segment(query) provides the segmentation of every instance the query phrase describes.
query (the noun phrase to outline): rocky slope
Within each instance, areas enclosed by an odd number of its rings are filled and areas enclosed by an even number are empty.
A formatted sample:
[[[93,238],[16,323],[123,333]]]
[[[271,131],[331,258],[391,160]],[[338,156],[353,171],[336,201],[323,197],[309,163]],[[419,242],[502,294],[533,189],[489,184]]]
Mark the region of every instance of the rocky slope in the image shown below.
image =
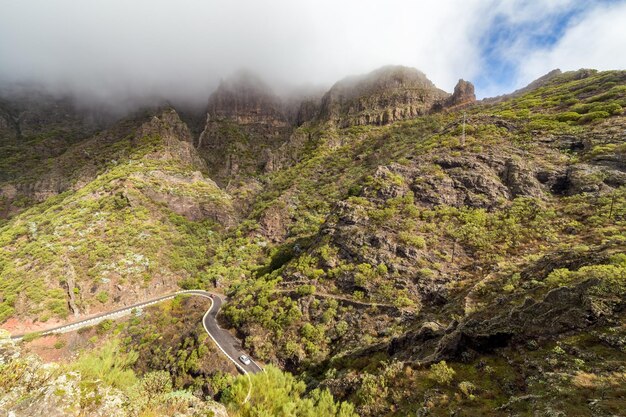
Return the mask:
[[[419,71],[412,68],[397,66],[384,67],[366,75],[347,78],[334,85],[322,98],[319,119],[324,121],[328,121],[342,128],[355,125],[382,125],[405,119],[409,119],[428,113],[435,104],[441,102],[448,98],[448,94],[438,88]],[[457,96],[465,91],[459,90]],[[466,87],[457,87],[464,90]]]
[[[268,253],[250,248],[214,257],[215,266],[228,256],[249,257],[252,266],[237,264],[238,271],[225,276],[235,282],[226,315],[256,354],[292,369],[320,373],[319,382],[330,385],[336,395],[353,400],[364,415],[384,415],[418,410],[425,402],[427,411],[439,416],[455,394],[454,407],[466,407],[479,391],[503,407],[499,413],[532,408],[542,412],[562,406],[562,396],[544,392],[530,380],[554,381],[526,367],[546,367],[559,374],[569,361],[586,361],[575,373],[561,376],[570,382],[553,386],[579,396],[582,390],[596,390],[605,383],[615,387],[624,376],[602,365],[603,359],[623,363],[624,353],[618,343],[595,355],[545,363],[534,356],[532,363],[490,367],[502,381],[523,379],[519,386],[505,389],[484,385],[472,370],[517,352],[523,357],[529,338],[535,351],[583,349],[578,338],[595,331],[588,346],[600,346],[607,331],[623,336],[623,274],[624,192],[623,138],[624,72],[581,72],[560,75],[500,104],[461,105],[467,114],[466,137],[462,138],[462,113],[457,108],[379,127],[313,130],[306,146],[311,149],[302,161],[276,173],[260,196],[251,217],[259,226],[245,224],[241,232],[283,244]],[[615,412],[623,402],[622,391],[595,405],[596,412],[575,401],[567,406],[587,416]],[[454,387],[437,380],[439,370],[462,375]],[[399,409],[393,395],[403,398],[407,383],[419,393]],[[368,386],[368,377],[398,385],[391,392]],[[473,404],[475,415],[496,410],[490,399]],[[416,372],[422,382],[412,385],[396,372]],[[398,364],[371,365],[375,357]],[[442,360],[453,364],[430,369]],[[528,389],[533,399],[520,399]],[[581,378],[595,379],[585,386]],[[259,271],[253,263],[266,263]],[[209,273],[225,274],[216,267]],[[239,280],[236,273],[251,277]]]
[[[271,156],[273,151],[287,140],[293,129],[287,117],[283,112],[283,104],[262,81],[248,73],[241,73],[223,82],[209,99],[206,124],[196,143],[196,148],[206,160],[210,169],[211,176],[221,183],[227,183],[236,178],[249,176],[271,169]]]
[[[287,105],[251,76],[229,79],[210,97],[205,130],[195,138],[173,109],[131,118],[83,138],[60,155],[44,159],[52,168],[3,182],[7,218],[0,230],[1,319],[34,318],[41,320],[102,309],[177,286],[217,288],[230,296],[223,313],[224,324],[236,331],[255,358],[307,376],[308,388],[329,388],[335,397],[353,402],[361,415],[558,415],[618,415],[624,407],[625,322],[626,184],[625,147],[626,73],[621,71],[553,73],[513,95],[476,103],[471,83],[460,80],[452,95],[437,89],[420,71],[402,67],[385,67],[368,75],[340,81],[320,99]],[[57,180],[54,192],[37,197],[36,184]],[[31,198],[25,209],[14,202],[20,193]]]
[[[34,196],[47,200],[14,217],[0,228],[2,292],[1,315],[5,321],[9,317],[43,321],[105,310],[113,305],[121,305],[176,288],[180,282],[196,271],[193,262],[201,263],[211,230],[222,230],[235,223],[235,215],[231,197],[218,188],[214,182],[204,176],[206,165],[193,148],[189,132],[173,110],[166,110],[156,115],[124,122],[80,143],[48,163],[55,168],[45,177],[48,184],[55,184],[56,188],[46,190],[46,196],[37,194],[39,181],[34,184]]]

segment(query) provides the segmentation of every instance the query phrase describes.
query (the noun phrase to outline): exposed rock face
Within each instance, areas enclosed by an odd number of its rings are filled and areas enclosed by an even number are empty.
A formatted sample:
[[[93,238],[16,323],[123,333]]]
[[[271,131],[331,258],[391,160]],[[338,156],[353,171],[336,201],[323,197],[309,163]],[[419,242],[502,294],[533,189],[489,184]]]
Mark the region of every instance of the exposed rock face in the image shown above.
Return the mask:
[[[474,103],[476,100],[474,89],[474,85],[470,82],[460,79],[454,89],[453,94],[441,103],[441,108],[453,108],[468,105]],[[433,106],[433,110],[437,110],[437,105]]]
[[[222,82],[216,91],[210,96],[208,106],[208,122],[226,120],[233,121],[242,125],[250,125],[257,124],[278,127],[289,125],[281,110],[281,102],[261,80],[250,74],[239,73],[232,79]]]
[[[219,183],[225,183],[232,177],[241,174],[253,174],[263,170],[267,162],[267,150],[275,149],[287,140],[293,129],[287,117],[282,110],[283,106],[279,98],[272,93],[268,87],[252,75],[241,73],[232,79],[222,82],[217,90],[209,99],[207,119],[205,127],[196,144],[197,149],[207,161],[212,177]]]
[[[624,309],[624,300],[611,294],[603,295],[597,290],[602,285],[599,279],[591,277],[573,285],[557,287],[536,296],[527,295],[522,299],[518,296],[504,294],[474,313],[467,315],[459,321],[452,321],[446,329],[426,323],[420,328],[395,339],[387,346],[387,354],[400,356],[425,363],[447,359],[459,358],[462,354],[485,353],[512,344],[523,345],[530,341],[546,339],[571,331],[588,330],[596,326],[603,326],[612,321],[616,314]],[[530,264],[520,273],[523,281],[536,279],[543,280],[552,271],[558,268],[567,268],[575,270],[589,263],[604,263],[609,258],[610,252],[591,250],[590,253],[582,254],[576,251],[550,254]],[[478,285],[475,290],[480,293],[481,289]]]
[[[165,147],[147,156],[147,158],[163,160],[171,160],[175,163],[190,167],[194,172],[178,173],[158,170],[149,172],[134,173],[130,178],[160,186],[144,187],[141,192],[155,202],[164,204],[171,210],[191,220],[196,221],[210,219],[225,227],[231,226],[234,221],[234,212],[230,197],[219,188],[216,183],[209,178],[205,178],[202,172],[207,172],[208,168],[205,161],[201,158],[192,144],[193,138],[191,133],[187,126],[173,109],[168,109],[155,116],[141,126],[138,132],[139,136],[157,135],[161,138]]]
[[[7,205],[3,210],[0,206],[0,215],[7,216],[16,212],[17,208],[11,205],[14,200],[24,199],[36,203],[71,189],[77,190],[94,179],[99,174],[114,160],[121,156],[112,150],[110,146],[124,141],[131,137],[157,136],[162,139],[164,147],[146,157],[161,160],[172,160],[189,166],[198,171],[207,172],[208,168],[193,146],[193,137],[186,125],[173,109],[165,109],[146,119],[145,115],[125,120],[111,127],[83,140],[58,156],[50,155],[45,170],[40,166],[34,166],[30,172],[18,181],[3,183],[0,177],[0,203],[3,199]],[[134,139],[130,139],[132,145]]]
[[[328,121],[340,127],[346,127],[356,125],[384,125],[394,121],[412,118],[427,113],[436,102],[447,98],[449,94],[439,89],[421,72],[415,69],[401,66],[387,66],[379,69],[364,76],[346,78],[336,84],[323,96],[319,116],[321,120]]]
[[[299,107],[295,120],[295,123],[298,127],[308,121],[315,119],[319,113],[321,104],[321,99],[307,99],[302,101]]]
[[[138,137],[154,135],[159,136],[163,141],[165,145],[165,149],[149,156],[150,157],[163,160],[168,159],[173,159],[193,167],[194,169],[206,171],[207,167],[205,162],[198,154],[193,146],[193,137],[188,127],[180,118],[175,110],[171,109],[167,109],[155,115],[147,122],[142,124],[137,133]]]
[[[482,155],[468,154],[460,156],[445,156],[430,158],[417,158],[414,164],[407,166],[394,164],[389,168],[395,173],[403,176],[415,196],[416,202],[428,206],[448,205],[456,207],[464,206],[490,208],[498,205],[504,199],[508,200],[520,196],[544,198],[555,179],[543,178],[544,184],[537,179],[540,169],[525,162],[519,157],[509,157],[505,155],[489,154]]]
[[[595,323],[600,317],[601,313],[594,310],[593,303],[589,294],[589,289],[599,284],[597,280],[588,280],[573,288],[565,287],[560,287],[548,292],[541,300],[534,300],[528,297],[521,306],[515,307],[500,314],[493,315],[493,311],[489,311],[489,318],[484,314],[466,319],[454,330],[442,338],[436,355],[442,357],[456,355],[467,349],[471,349],[482,352],[506,345],[512,338],[522,342],[528,338],[560,334],[570,330],[585,328]]]
[[[203,177],[201,173],[197,171],[190,175],[177,174],[160,171],[154,171],[143,174],[132,174],[134,179],[163,185],[152,188],[147,187],[142,190],[143,194],[155,202],[164,204],[172,211],[183,216],[192,221],[198,221],[209,219],[225,227],[232,226],[236,220],[230,196],[222,192],[212,180]],[[197,193],[189,195],[177,191],[185,188],[198,189]]]

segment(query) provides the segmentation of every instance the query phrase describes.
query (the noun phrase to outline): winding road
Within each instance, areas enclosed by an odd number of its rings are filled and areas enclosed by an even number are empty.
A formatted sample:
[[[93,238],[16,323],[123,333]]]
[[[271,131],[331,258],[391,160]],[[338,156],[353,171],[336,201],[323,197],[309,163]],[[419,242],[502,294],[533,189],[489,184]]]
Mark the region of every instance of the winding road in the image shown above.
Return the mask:
[[[190,295],[211,299],[211,306],[208,311],[204,314],[202,321],[205,330],[220,350],[229,360],[233,362],[239,371],[246,375],[255,374],[264,370],[254,361],[250,357],[250,364],[246,365],[239,360],[240,355],[245,355],[249,357],[242,349],[241,342],[227,331],[220,328],[217,321],[217,316],[223,303],[223,299],[219,295],[202,290],[187,290],[185,291],[180,291],[105,313],[100,314],[90,318],[44,330],[35,333],[39,335],[46,335],[58,333],[65,333],[78,330],[82,328],[92,326],[101,322],[107,319],[115,319],[130,314],[132,311],[175,298],[180,295]],[[21,340],[27,334],[11,335],[12,340]]]

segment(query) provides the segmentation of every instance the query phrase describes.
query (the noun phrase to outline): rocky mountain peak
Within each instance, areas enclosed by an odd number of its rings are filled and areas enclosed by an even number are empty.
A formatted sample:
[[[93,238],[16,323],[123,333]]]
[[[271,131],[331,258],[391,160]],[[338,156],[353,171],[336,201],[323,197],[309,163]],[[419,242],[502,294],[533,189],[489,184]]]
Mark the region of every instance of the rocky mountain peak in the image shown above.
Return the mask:
[[[280,98],[276,96],[266,84],[254,75],[246,72],[240,72],[222,82],[218,88],[209,98],[206,124],[197,141],[196,147],[202,156],[207,160],[211,175],[217,182],[223,184],[238,174],[250,174],[263,170],[271,153],[288,139],[292,131],[292,127],[288,117],[284,111],[284,106]]]
[[[439,89],[418,69],[401,66],[385,66],[368,74],[354,77],[350,77],[336,83],[322,98],[321,109],[318,118],[334,123],[341,127],[372,124],[380,125],[390,123],[396,120],[406,119],[427,113],[434,103],[447,98],[449,94]]]
[[[260,123],[285,124],[286,119],[281,110],[281,101],[261,79],[251,73],[242,71],[229,78],[222,81],[216,91],[210,96],[208,106],[208,119],[213,120],[230,120],[242,124]]]
[[[474,89],[474,85],[470,82],[460,79],[455,87],[452,95],[449,99],[449,103],[454,106],[461,105],[469,104],[475,102],[476,98]]]
[[[446,109],[451,109],[469,105],[476,102],[476,98],[474,90],[474,85],[470,82],[460,79],[459,80],[454,89],[453,94],[446,98],[437,102],[432,106],[431,111],[436,112]]]

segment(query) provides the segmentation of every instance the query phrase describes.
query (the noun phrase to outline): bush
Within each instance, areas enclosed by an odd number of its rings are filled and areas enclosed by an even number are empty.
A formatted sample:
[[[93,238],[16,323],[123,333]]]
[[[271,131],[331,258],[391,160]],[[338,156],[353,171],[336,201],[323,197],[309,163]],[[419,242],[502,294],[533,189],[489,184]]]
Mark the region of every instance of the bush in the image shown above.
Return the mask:
[[[96,350],[84,352],[72,365],[73,369],[80,372],[85,379],[101,381],[103,384],[120,389],[125,389],[133,386],[136,382],[136,378],[131,366],[137,361],[138,355],[132,351],[128,353],[123,352],[119,347],[119,342],[114,340]]]
[[[588,112],[593,108],[593,104],[585,103],[581,103],[576,105],[575,105],[571,108],[572,112],[578,113],[579,114],[584,114]]]
[[[357,417],[353,405],[349,403],[336,401],[327,389],[315,389],[307,393],[305,383],[269,364],[262,373],[255,374],[250,376],[250,382],[243,376],[238,377],[231,386],[224,391],[221,401],[233,410],[233,414],[242,417],[267,416],[308,416],[331,417]],[[243,402],[251,382],[252,390],[248,404]]]
[[[624,111],[623,110],[621,105],[617,103],[607,103],[609,104],[605,104],[594,107],[593,111],[604,111],[612,115],[616,115],[620,114]]]
[[[401,241],[405,244],[413,247],[418,249],[422,249],[426,247],[426,241],[422,236],[418,236],[408,232],[400,232],[399,237]]]
[[[30,342],[37,339],[41,337],[41,333],[39,332],[34,332],[32,333],[27,334],[21,339],[25,342]]]
[[[475,399],[475,397],[474,393],[476,390],[476,386],[470,382],[468,381],[463,381],[459,384],[459,388],[465,397],[471,400]]]
[[[314,294],[316,289],[314,285],[302,285],[298,287],[296,291],[297,291],[298,295],[305,296]]]
[[[102,291],[97,294],[96,298],[100,303],[104,304],[108,301],[109,297],[108,293],[106,291]]]
[[[105,319],[97,325],[96,332],[99,336],[107,332],[111,329],[113,325],[113,321],[109,319]]]
[[[580,113],[574,112],[565,112],[556,115],[556,119],[560,122],[577,121],[582,117]]]
[[[429,377],[433,380],[439,384],[444,385],[449,385],[452,381],[456,373],[453,368],[449,367],[445,360],[438,363],[431,365],[430,370]]]
[[[594,111],[584,115],[579,119],[579,123],[581,124],[588,123],[594,120],[599,119],[607,118],[611,115],[608,112],[604,111]]]

